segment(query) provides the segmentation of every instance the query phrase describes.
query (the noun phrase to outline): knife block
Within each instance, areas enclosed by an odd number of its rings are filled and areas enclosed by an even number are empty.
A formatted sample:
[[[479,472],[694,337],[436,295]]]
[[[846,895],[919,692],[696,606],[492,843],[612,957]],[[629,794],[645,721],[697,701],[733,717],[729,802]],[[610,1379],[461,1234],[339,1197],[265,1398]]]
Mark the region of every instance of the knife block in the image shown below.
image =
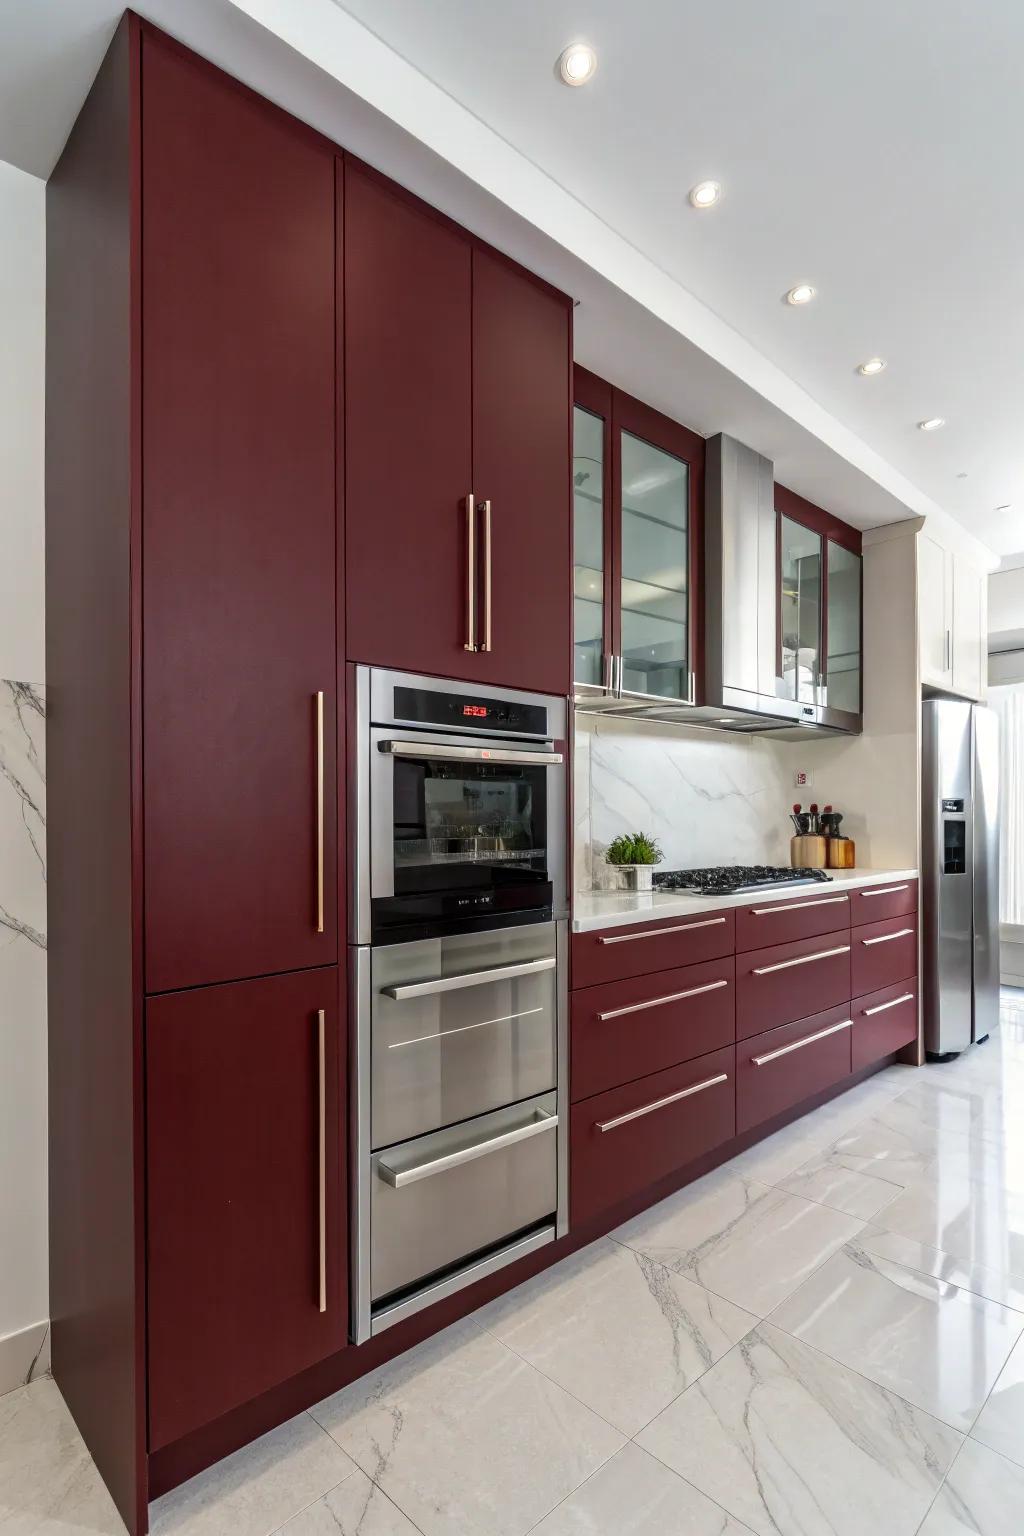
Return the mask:
[[[791,866],[795,868],[803,867],[818,868],[827,868],[827,848],[828,840],[821,835],[795,835],[791,840]]]
[[[853,839],[845,837],[832,837],[827,840],[828,845],[827,849],[828,867],[835,869],[855,868],[855,843]]]

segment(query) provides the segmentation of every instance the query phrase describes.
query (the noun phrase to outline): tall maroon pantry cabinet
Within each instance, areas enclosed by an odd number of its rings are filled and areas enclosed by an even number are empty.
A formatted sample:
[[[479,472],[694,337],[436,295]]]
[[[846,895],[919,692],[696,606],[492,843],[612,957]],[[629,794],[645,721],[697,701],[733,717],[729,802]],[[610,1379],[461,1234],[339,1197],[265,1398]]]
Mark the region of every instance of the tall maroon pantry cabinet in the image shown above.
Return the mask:
[[[439,1326],[427,1313],[363,1348],[349,1347],[345,975],[345,681],[348,663],[365,660],[561,693],[569,688],[571,303],[130,13],[124,17],[48,188],[47,471],[51,1298],[54,1374],[130,1530],[146,1530],[148,1498]],[[477,650],[462,648],[471,580]],[[474,494],[474,562],[468,563],[466,494]],[[469,1293],[449,1304],[448,1317],[478,1304]]]

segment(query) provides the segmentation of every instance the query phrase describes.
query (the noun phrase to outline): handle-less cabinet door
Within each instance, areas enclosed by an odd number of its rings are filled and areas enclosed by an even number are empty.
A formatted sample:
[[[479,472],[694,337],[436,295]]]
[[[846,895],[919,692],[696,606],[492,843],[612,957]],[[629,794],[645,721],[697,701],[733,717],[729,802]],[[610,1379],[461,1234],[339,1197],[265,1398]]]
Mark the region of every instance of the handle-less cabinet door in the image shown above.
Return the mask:
[[[336,848],[335,357],[335,157],[295,123],[148,36],[144,44],[142,255],[142,631],[146,990],[150,993],[333,962],[337,959]]]
[[[151,1450],[168,1444],[343,1347],[347,1338],[347,1268],[344,1256],[345,1192],[337,970],[329,968],[167,995],[147,1001],[146,1018],[149,1405]]]

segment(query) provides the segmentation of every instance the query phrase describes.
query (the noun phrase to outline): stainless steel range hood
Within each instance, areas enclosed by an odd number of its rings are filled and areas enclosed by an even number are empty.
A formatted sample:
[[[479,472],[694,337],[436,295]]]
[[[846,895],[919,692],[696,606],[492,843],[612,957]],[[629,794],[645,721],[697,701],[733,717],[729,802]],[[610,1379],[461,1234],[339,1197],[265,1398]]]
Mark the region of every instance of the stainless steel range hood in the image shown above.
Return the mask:
[[[777,522],[775,508],[773,462],[733,438],[720,434],[706,441],[705,471],[704,564],[704,702],[700,705],[633,695],[611,688],[580,693],[576,700],[577,710],[741,733],[772,733],[783,739],[843,733],[824,721],[824,707],[777,696]]]

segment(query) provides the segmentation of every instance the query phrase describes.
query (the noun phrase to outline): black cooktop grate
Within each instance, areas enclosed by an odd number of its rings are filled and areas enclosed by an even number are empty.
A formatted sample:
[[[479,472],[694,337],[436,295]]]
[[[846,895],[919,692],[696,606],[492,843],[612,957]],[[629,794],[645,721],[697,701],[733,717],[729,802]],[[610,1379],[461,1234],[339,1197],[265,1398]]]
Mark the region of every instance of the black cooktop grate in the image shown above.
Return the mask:
[[[689,891],[703,895],[725,895],[774,887],[831,881],[831,876],[822,869],[731,865],[683,870],[655,872],[653,879],[655,889],[665,891]]]

